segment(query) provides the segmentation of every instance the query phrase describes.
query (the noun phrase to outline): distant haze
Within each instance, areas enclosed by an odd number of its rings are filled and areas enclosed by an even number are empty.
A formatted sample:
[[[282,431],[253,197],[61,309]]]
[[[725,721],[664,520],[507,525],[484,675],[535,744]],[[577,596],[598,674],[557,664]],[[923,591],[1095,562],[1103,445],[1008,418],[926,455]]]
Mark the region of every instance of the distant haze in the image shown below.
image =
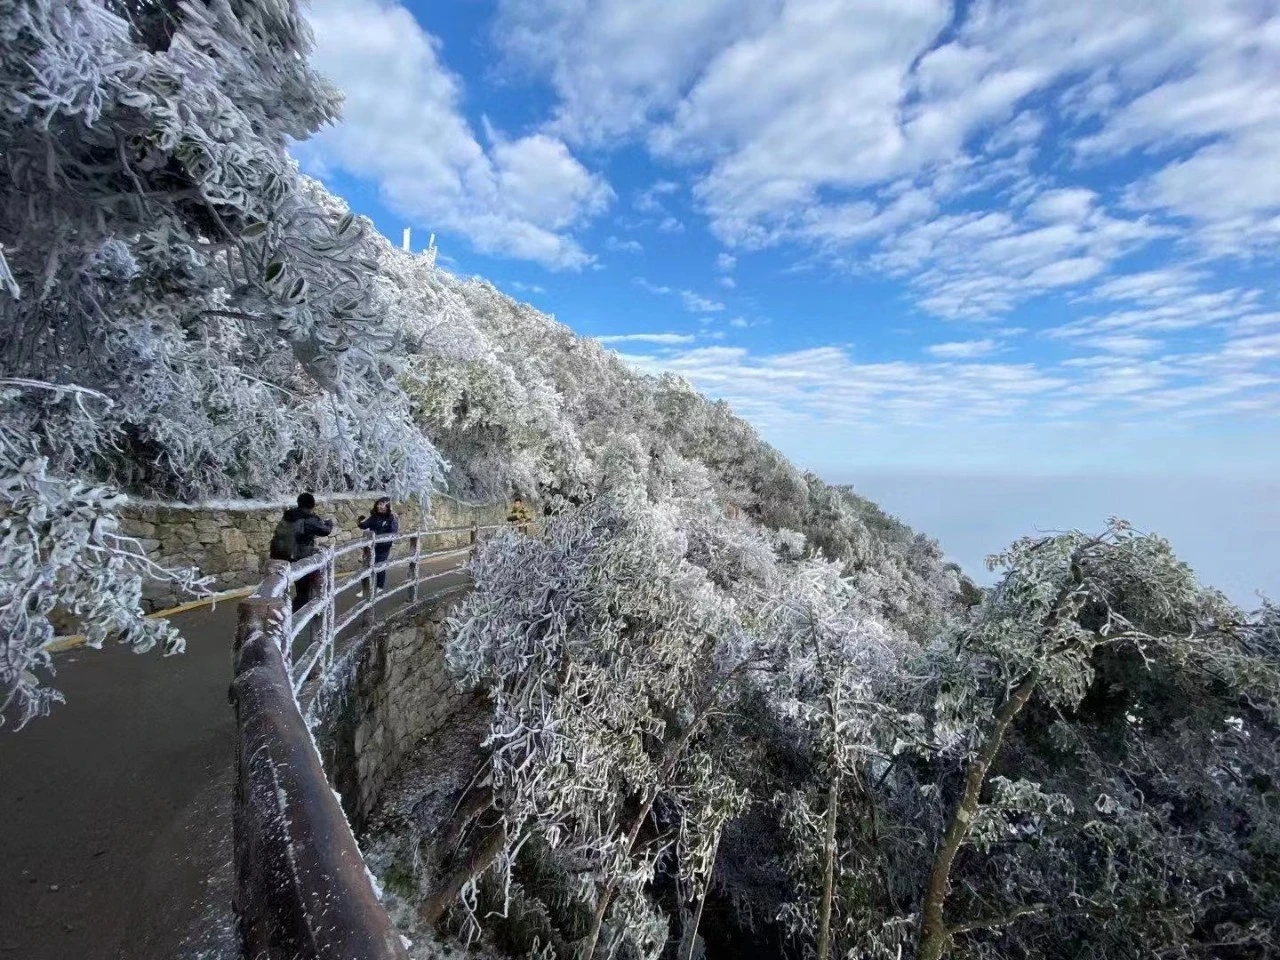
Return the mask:
[[[828,481],[853,484],[854,488],[917,530],[937,539],[949,558],[959,562],[969,576],[986,585],[995,577],[986,571],[982,560],[1019,536],[1054,529],[1098,530],[1110,516],[1120,516],[1142,529],[1168,538],[1178,556],[1192,566],[1202,583],[1218,588],[1247,610],[1259,606],[1256,590],[1280,601],[1280,482],[1270,479],[1233,479],[1081,476],[1033,477],[955,476],[936,474],[866,474],[843,476],[825,470]]]

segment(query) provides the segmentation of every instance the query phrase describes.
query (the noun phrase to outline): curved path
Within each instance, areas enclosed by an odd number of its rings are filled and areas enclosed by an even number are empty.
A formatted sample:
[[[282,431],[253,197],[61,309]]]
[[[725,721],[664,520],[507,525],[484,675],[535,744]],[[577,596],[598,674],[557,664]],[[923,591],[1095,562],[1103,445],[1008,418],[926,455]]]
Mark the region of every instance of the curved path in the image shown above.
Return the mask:
[[[56,655],[57,683],[68,702],[20,732],[0,728],[0,960],[232,960],[236,953],[230,905],[232,868],[230,811],[234,754],[233,714],[227,699],[237,600],[176,615],[174,621],[187,640],[186,654],[165,659],[154,653],[136,655],[119,646],[98,651],[78,648]],[[466,582],[460,571],[436,582],[442,590]],[[439,563],[439,572],[456,568],[456,561]],[[349,604],[356,595],[354,589],[341,595]]]

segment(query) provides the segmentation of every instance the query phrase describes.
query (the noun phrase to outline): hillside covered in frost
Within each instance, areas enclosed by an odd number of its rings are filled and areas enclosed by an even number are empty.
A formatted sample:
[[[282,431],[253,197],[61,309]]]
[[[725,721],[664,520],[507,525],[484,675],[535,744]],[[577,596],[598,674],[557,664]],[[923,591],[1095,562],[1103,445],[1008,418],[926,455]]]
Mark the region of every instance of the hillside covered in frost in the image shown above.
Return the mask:
[[[693,957],[779,954],[877,958],[1274,956],[1280,909],[1277,725],[1280,721],[1280,640],[1274,608],[1245,613],[1199,583],[1163,540],[1121,524],[1018,541],[994,561],[1003,579],[983,594],[945,563],[937,546],[854,493],[799,471],[729,410],[674,378],[641,376],[604,349],[478,280],[462,280],[394,247],[294,164],[286,149],[337,116],[341,96],[308,66],[308,29],[294,0],[0,0],[0,602],[0,708],[20,725],[57,702],[46,673],[55,623],[69,620],[94,643],[178,644],[166,622],[141,618],[138,578],[169,575],[199,590],[198,572],[157,570],[114,524],[123,494],[187,500],[381,488],[402,499],[446,490],[478,499],[521,491],[549,513],[543,534],[495,538],[474,562],[475,589],[449,626],[448,657],[458,682],[487,689],[482,774],[456,806],[457,862],[435,876],[411,866],[407,894],[416,914],[446,935],[515,956]]]
[[[319,184],[300,175],[284,147],[337,115],[340,96],[306,65],[306,24],[289,0],[261,4],[2,0],[0,37],[8,51],[0,75],[0,139],[6,163],[0,198],[0,460],[6,518],[0,624],[9,639],[0,666],[7,705],[26,715],[49,704],[29,678],[53,629],[48,617],[55,607],[72,612],[94,642],[119,633],[135,643],[174,642],[163,624],[136,618],[137,573],[159,574],[113,528],[119,492],[185,501],[383,487],[400,499],[444,490],[474,498],[505,496],[515,487],[547,504],[583,503],[621,474],[642,469],[657,495],[686,476],[704,475],[722,500],[773,526],[821,528],[824,544],[925,594],[947,579],[934,548],[857,497],[802,476],[724,406],[708,403],[680,381],[639,376],[602,348],[479,281],[463,281],[434,268],[434,254],[411,256],[395,248]]]

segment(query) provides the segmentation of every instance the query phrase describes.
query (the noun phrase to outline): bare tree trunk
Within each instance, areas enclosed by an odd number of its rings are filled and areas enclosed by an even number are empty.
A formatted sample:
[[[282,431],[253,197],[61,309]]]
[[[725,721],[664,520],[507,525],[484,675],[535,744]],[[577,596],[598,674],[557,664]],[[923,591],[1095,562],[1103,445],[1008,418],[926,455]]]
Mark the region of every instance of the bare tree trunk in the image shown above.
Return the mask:
[[[824,874],[822,898],[820,906],[817,946],[817,960],[829,960],[830,952],[830,934],[834,889],[834,871],[836,848],[836,838],[838,819],[838,801],[841,777],[838,769],[833,769],[831,782],[828,790],[824,845]]]
[[[611,902],[615,888],[611,881],[602,893],[593,916],[592,926],[587,938],[582,947],[582,960],[591,960],[598,941],[604,917]]]
[[[465,797],[452,817],[438,833],[437,844],[440,850],[452,850],[457,844],[474,819],[493,807],[493,794],[489,788],[475,789]]]
[[[469,859],[443,882],[438,889],[419,909],[420,919],[429,926],[436,923],[470,880],[488,868],[504,849],[506,839],[504,825],[500,823],[488,829],[477,848]]]
[[[592,926],[583,947],[582,960],[592,960],[604,917],[615,891],[615,884],[611,879],[602,894],[593,917]],[[641,828],[651,809],[657,794],[656,787],[651,795],[641,806],[633,820],[629,830],[626,851],[628,857],[635,846]],[[667,763],[663,765],[664,773],[668,772]],[[674,766],[673,760],[670,766]]]
[[[921,910],[922,924],[918,960],[941,960],[947,949],[952,935],[944,920],[943,910],[949,890],[950,875],[956,854],[971,828],[987,773],[1000,750],[1008,727],[1027,703],[1039,682],[1040,674],[1038,666],[1026,675],[1001,709],[985,739],[982,748],[967,770],[962,796],[948,824],[932,868]]]
[[[1042,668],[1037,665],[1028,671],[1000,710],[979,751],[967,770],[962,796],[949,822],[932,868],[921,909],[921,936],[917,960],[941,960],[949,946],[953,932],[945,923],[944,908],[949,891],[951,870],[958,850],[971,829],[987,773],[1002,747],[1008,728],[1027,703],[1038,685]],[[1071,559],[1070,578],[1058,591],[1041,628],[1043,636],[1049,637],[1059,622],[1066,602],[1072,593],[1083,581],[1081,558],[1086,550],[1100,542],[1096,539],[1074,551]],[[1069,640],[1055,651],[1061,653],[1073,646],[1075,641]]]
[[[658,783],[663,785],[674,769],[685,747],[698,729],[710,708],[718,701],[718,695],[725,682],[722,682],[711,699],[698,711],[693,720],[680,736],[664,747],[662,761],[658,774]],[[615,883],[610,881],[601,897],[595,912],[591,929],[583,947],[582,960],[592,960],[604,917],[615,891]],[[641,805],[629,828],[626,850],[628,857],[634,848],[641,828],[651,809],[660,788],[655,785],[650,795]]]
[[[706,901],[715,867],[721,834],[717,834],[715,842],[713,846],[709,872],[706,878],[706,884],[696,910],[690,935],[685,960],[692,960],[693,953],[701,918]]]

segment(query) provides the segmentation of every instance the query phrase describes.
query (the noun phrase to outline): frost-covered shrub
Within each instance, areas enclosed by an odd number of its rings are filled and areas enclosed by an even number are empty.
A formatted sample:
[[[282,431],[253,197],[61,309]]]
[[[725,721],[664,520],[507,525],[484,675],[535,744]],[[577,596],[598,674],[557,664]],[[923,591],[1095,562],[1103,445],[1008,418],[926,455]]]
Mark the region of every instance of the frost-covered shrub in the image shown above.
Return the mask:
[[[718,709],[766,654],[745,632],[733,606],[686,557],[688,543],[677,510],[651,505],[635,489],[608,494],[589,506],[552,519],[543,538],[504,537],[493,540],[471,566],[476,588],[449,624],[448,661],[459,677],[489,687],[494,713],[487,748],[495,802],[506,824],[508,852],[500,868],[512,871],[515,851],[532,835],[554,850],[574,880],[577,897],[595,912],[594,925],[572,935],[628,943],[637,956],[656,957],[666,938],[647,938],[652,908],[643,892],[666,857],[690,886],[704,885],[712,866],[710,852],[724,824],[742,807],[743,795],[717,748],[711,728]],[[653,834],[651,817],[671,826]]]
[[[88,646],[99,647],[112,635],[141,652],[159,644],[166,653],[180,651],[183,641],[168,621],[144,619],[139,611],[142,576],[173,579],[194,592],[204,587],[194,571],[167,571],[148,561],[138,542],[120,534],[116,514],[123,500],[118,491],[53,474],[31,437],[30,424],[59,406],[73,423],[92,418],[104,398],[73,388],[47,388],[35,383],[0,381],[0,571],[0,725],[11,719],[20,727],[62,699],[59,693],[42,682],[39,672],[53,672],[48,650],[58,621],[79,625]]]

